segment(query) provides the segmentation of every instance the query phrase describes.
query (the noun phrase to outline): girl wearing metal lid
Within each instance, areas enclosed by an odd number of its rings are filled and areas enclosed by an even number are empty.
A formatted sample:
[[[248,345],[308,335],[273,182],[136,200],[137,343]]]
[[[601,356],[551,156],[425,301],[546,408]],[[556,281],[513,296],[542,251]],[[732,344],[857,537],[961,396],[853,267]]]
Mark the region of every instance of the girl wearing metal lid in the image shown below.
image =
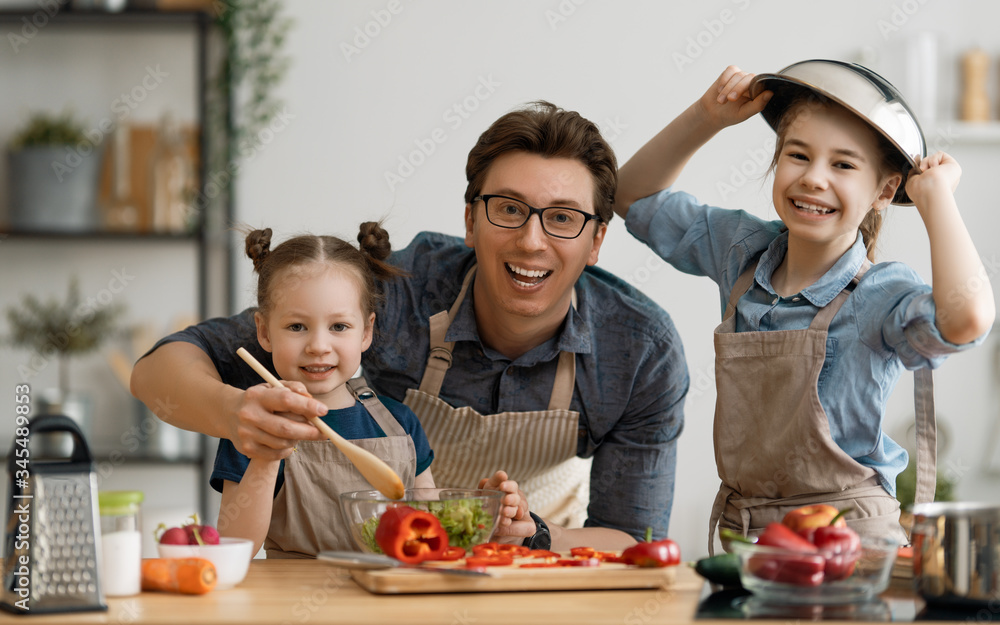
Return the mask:
[[[904,539],[894,481],[908,463],[907,452],[881,430],[886,401],[904,369],[923,370],[939,366],[947,355],[981,343],[995,319],[995,303],[986,273],[953,198],[961,172],[956,160],[943,152],[926,157],[920,127],[896,90],[881,77],[858,65],[828,61],[805,61],[770,75],[755,76],[730,65],[702,97],[646,144],[622,169],[615,208],[631,233],[682,272],[710,277],[719,285],[724,321],[715,329],[717,399],[714,429],[715,454],[721,486],[712,511],[709,544],[712,551],[716,525],[753,535],[794,508],[819,502],[850,509],[847,522],[864,536]],[[715,134],[760,112],[778,133],[773,163],[773,204],[780,221],[767,221],[744,212],[701,205],[691,196],[672,187],[690,157]],[[891,204],[914,204],[927,229],[932,259],[932,289],[910,268],[898,262],[872,263],[883,211]],[[918,412],[918,478],[918,498],[933,494],[934,462],[921,462],[921,444],[933,460],[933,410]]]

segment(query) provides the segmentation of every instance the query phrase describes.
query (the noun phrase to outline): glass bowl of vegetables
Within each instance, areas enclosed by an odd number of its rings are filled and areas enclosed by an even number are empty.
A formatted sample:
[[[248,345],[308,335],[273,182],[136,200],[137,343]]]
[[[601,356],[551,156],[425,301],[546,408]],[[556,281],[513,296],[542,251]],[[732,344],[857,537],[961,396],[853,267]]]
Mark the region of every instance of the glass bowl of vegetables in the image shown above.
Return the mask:
[[[888,587],[899,545],[895,541],[884,539],[861,539],[860,546],[848,551],[834,551],[819,549],[814,553],[806,553],[796,550],[732,541],[728,548],[740,558],[740,579],[743,586],[763,602],[774,604],[816,604],[827,605],[863,602],[871,600]]]
[[[444,488],[407,489],[402,500],[389,499],[376,490],[345,492],[340,495],[341,506],[355,542],[361,551],[371,553],[383,553],[375,540],[375,533],[383,513],[391,507],[403,505],[433,514],[437,518],[448,535],[450,546],[468,549],[473,545],[489,542],[492,538],[500,515],[502,492],[491,490]]]

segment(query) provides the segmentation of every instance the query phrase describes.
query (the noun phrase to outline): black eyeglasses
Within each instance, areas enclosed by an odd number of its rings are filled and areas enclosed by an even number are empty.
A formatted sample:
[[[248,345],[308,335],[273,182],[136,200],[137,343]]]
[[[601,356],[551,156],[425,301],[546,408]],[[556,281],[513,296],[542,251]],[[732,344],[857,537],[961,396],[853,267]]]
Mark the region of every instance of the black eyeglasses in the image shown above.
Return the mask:
[[[492,225],[508,229],[516,229],[525,225],[532,215],[537,213],[543,229],[548,235],[558,238],[567,239],[577,238],[591,219],[603,224],[603,219],[598,215],[567,207],[534,208],[522,201],[502,195],[481,195],[475,197],[472,201],[482,200],[485,205],[487,218]]]

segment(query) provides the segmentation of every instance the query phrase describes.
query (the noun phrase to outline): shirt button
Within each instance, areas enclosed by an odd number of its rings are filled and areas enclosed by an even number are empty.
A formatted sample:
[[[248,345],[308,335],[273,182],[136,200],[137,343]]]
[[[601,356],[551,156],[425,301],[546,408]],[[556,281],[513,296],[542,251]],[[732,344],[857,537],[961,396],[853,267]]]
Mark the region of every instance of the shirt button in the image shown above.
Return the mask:
[[[793,303],[794,302],[796,302],[800,301],[801,298],[799,297],[796,297],[792,298]]]

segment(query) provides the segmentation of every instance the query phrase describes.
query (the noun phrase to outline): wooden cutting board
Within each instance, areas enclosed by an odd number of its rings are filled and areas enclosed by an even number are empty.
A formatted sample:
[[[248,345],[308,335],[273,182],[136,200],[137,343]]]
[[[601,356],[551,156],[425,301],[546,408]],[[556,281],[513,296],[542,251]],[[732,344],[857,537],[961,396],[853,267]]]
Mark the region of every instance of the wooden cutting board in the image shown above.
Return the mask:
[[[595,567],[519,568],[518,563],[537,561],[530,558],[517,558],[512,566],[487,567],[491,577],[470,577],[441,574],[433,571],[411,569],[352,570],[351,575],[356,583],[370,592],[380,594],[448,593],[481,592],[626,589],[671,588],[676,580],[677,566],[658,568],[642,568],[616,563],[603,563]]]

